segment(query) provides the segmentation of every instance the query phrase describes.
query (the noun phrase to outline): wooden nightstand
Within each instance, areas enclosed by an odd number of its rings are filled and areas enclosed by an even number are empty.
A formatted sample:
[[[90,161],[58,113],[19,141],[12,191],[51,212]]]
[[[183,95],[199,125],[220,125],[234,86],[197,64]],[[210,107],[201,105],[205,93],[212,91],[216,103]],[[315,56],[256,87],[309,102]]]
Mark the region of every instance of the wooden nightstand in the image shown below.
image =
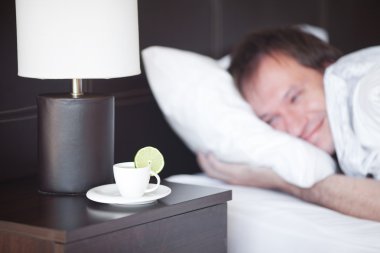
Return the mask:
[[[177,253],[198,252],[215,252],[219,253],[227,251],[227,201],[231,200],[232,193],[228,190],[166,182],[162,183],[172,188],[172,193],[154,204],[135,207],[130,207],[102,204],[90,201],[84,196],[60,196],[42,195],[38,193],[36,184],[33,179],[24,179],[0,184],[0,252],[39,252],[85,252],[89,253],[128,252],[172,252]]]

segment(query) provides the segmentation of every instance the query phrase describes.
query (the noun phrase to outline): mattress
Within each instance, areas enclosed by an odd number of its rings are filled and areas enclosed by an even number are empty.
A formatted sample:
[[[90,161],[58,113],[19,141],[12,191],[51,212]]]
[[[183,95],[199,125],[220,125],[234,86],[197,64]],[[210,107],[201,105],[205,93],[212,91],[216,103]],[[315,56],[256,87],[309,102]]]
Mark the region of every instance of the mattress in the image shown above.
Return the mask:
[[[273,252],[290,253],[305,252],[312,253],[316,252],[333,253],[341,252],[350,253],[370,253],[380,252],[380,223],[351,217],[316,205],[305,202],[284,193],[243,186],[229,185],[201,174],[194,175],[177,175],[167,178],[168,181],[190,184],[219,187],[232,190],[233,198],[228,203],[228,253],[264,253]]]

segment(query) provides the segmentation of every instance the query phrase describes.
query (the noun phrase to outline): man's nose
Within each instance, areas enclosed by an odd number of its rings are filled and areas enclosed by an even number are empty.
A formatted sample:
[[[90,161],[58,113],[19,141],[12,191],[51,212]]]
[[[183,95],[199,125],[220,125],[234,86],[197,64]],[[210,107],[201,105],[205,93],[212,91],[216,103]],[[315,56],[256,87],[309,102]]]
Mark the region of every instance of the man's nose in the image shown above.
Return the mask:
[[[288,110],[285,118],[285,122],[287,131],[290,135],[297,137],[301,137],[302,134],[306,123],[306,119],[305,115],[304,115],[298,111],[292,110]]]

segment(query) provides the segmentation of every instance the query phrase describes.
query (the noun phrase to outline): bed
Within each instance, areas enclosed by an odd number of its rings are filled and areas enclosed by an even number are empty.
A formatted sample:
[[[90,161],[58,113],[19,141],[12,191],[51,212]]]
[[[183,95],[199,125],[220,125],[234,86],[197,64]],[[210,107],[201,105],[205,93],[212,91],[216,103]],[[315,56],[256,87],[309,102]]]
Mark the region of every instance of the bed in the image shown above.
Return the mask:
[[[272,191],[228,185],[203,175],[196,162],[194,154],[168,123],[152,92],[144,71],[142,75],[129,78],[85,81],[86,91],[110,93],[116,96],[115,155],[115,163],[131,159],[138,148],[149,145],[159,148],[165,156],[166,164],[161,176],[171,181],[233,189],[233,200],[228,203],[228,248],[230,253],[251,252],[255,253],[270,252],[380,252],[380,223],[349,217],[321,207],[306,203],[285,194]],[[198,53],[217,60],[229,53],[235,44],[243,35],[252,30],[272,26],[296,24],[308,24],[321,27],[327,31],[331,42],[346,53],[368,46],[379,44],[380,37],[375,24],[380,24],[380,2],[375,0],[358,0],[336,1],[314,0],[307,1],[299,0],[160,0],[139,0],[140,48],[144,49],[153,46],[164,46]],[[36,131],[36,113],[35,98],[37,94],[48,92],[66,91],[70,88],[62,81],[56,81],[58,85],[51,85],[46,81],[17,78],[14,1],[8,0],[1,3],[3,37],[1,50],[3,55],[1,72],[3,80],[0,84],[0,135],[1,169],[0,182],[35,174],[37,170]],[[134,121],[133,130],[128,122]]]
[[[352,253],[361,252],[379,252],[380,248],[380,223],[355,218],[338,213],[331,210],[301,201],[284,193],[253,188],[229,185],[201,174],[194,175],[177,175],[169,177],[168,181],[184,183],[219,187],[233,190],[233,198],[228,204],[228,252],[324,252],[328,253],[343,252]]]

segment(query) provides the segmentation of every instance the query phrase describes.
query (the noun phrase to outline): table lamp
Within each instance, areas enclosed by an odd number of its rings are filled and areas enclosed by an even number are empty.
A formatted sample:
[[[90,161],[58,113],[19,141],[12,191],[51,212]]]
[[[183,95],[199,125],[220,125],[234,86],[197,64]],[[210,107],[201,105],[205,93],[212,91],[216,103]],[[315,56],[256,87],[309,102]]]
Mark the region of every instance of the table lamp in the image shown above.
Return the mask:
[[[71,93],[63,94],[45,94],[37,96],[38,118],[38,138],[39,188],[40,192],[59,194],[82,194],[92,187],[113,182],[112,166],[114,162],[114,96],[98,94],[83,94],[82,79],[119,78],[139,74],[140,68],[138,29],[138,15],[137,0],[16,0],[18,75],[22,77],[45,79],[71,79],[73,84]]]

